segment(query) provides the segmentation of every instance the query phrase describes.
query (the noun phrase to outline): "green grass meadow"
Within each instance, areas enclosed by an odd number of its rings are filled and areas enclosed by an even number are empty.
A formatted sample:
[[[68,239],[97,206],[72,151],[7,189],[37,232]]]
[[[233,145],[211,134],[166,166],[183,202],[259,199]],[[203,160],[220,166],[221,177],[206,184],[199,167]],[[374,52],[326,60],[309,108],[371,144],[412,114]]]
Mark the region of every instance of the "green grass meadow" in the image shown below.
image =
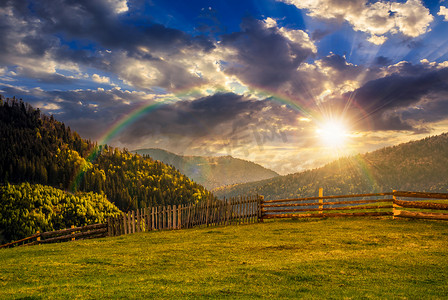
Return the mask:
[[[293,298],[316,299],[328,298],[337,299],[385,299],[448,299],[448,222],[417,220],[393,220],[389,218],[335,218],[329,219],[282,220],[248,225],[142,233],[118,237],[7,249],[0,249],[0,299],[83,299],[148,298],[171,299],[187,298],[194,299],[226,298],[239,299],[265,298],[280,299]]]

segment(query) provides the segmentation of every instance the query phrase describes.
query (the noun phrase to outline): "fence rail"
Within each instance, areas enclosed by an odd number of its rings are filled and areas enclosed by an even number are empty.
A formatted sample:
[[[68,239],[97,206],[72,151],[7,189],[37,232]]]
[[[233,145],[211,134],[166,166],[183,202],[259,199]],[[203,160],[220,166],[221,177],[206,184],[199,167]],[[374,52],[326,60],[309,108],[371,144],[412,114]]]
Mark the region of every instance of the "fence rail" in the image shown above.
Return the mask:
[[[41,244],[72,240],[88,239],[93,238],[104,237],[108,235],[107,224],[95,224],[86,226],[76,227],[72,226],[71,228],[54,231],[44,232],[40,233],[39,231],[35,234],[29,237],[16,241],[2,245],[0,245],[0,248],[6,248],[16,246],[21,246]]]

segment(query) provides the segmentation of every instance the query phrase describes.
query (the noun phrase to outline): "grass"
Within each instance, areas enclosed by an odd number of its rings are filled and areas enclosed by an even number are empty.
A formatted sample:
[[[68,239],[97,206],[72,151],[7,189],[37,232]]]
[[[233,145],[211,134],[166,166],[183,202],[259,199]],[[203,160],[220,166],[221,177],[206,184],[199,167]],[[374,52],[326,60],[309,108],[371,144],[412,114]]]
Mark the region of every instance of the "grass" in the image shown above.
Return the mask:
[[[0,250],[0,299],[36,299],[59,298],[75,299],[132,298],[192,298],[234,298],[304,298],[308,299],[329,298],[355,298],[440,299],[448,297],[448,222],[362,218],[341,218],[333,219],[277,221],[258,224],[174,231],[142,233],[111,238]]]

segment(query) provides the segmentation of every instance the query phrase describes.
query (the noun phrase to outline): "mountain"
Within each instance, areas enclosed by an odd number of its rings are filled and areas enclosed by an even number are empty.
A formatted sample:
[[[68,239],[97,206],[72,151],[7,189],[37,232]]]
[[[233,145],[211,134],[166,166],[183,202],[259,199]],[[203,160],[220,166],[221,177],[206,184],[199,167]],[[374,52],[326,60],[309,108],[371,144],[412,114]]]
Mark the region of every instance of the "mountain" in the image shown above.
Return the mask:
[[[319,188],[323,188],[326,195],[338,195],[377,192],[388,192],[394,190],[402,190],[436,192],[448,192],[448,133],[444,134],[385,148],[365,154],[339,159],[320,168],[261,181],[224,187],[213,191],[217,197],[255,194],[265,195],[265,199],[275,199],[317,196]]]
[[[25,182],[46,185],[73,192],[81,191],[85,192],[104,193],[109,201],[115,204],[119,209],[126,211],[153,205],[186,204],[193,203],[212,196],[210,192],[173,168],[162,163],[124,150],[103,145],[99,146],[95,143],[82,138],[63,123],[43,114],[38,110],[25,103],[14,98],[4,100],[0,95],[0,186],[8,183],[17,184]]]
[[[195,181],[209,189],[212,189],[226,185],[256,181],[267,179],[279,176],[276,172],[263,167],[255,163],[236,158],[230,156],[214,157],[188,156],[182,156],[160,149],[139,149],[132,152],[144,155],[146,155],[152,158],[173,166],[181,172]]]

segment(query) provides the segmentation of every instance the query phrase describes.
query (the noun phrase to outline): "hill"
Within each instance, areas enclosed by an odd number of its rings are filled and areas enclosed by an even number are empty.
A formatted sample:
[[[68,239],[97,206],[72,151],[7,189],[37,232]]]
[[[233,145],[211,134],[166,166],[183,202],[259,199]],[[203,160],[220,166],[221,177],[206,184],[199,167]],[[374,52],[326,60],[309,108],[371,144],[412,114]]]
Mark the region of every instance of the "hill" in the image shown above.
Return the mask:
[[[376,192],[398,190],[405,190],[435,192],[448,192],[448,133],[381,149],[373,152],[340,159],[316,169],[261,181],[225,187],[214,191],[217,196],[229,196],[253,194],[259,194],[264,195],[266,199],[275,199],[316,196],[320,187],[324,188],[324,193],[328,195],[335,195]]]
[[[124,150],[94,143],[88,140],[83,139],[75,132],[50,116],[42,115],[40,111],[23,102],[13,98],[5,101],[0,97],[0,184],[12,183],[17,184],[24,182],[35,183],[52,186],[64,190],[104,193],[109,201],[113,202],[118,208],[125,211],[152,205],[183,204],[193,203],[212,196],[204,187],[194,182],[173,168],[162,163]]]
[[[22,183],[18,185],[6,185],[0,186],[0,244],[6,242],[23,238],[31,235],[38,231],[43,232],[68,228],[72,225],[81,226],[98,223],[105,222],[109,216],[114,216],[120,212],[118,208],[107,200],[104,194],[78,192],[73,194],[48,186],[37,184]]]
[[[139,149],[131,152],[143,155],[147,155],[154,159],[173,166],[182,173],[191,178],[196,182],[204,186],[209,189],[212,189],[226,185],[256,181],[267,179],[279,176],[276,172],[249,161],[247,161],[229,156],[215,157],[187,156],[182,156],[160,149]]]

